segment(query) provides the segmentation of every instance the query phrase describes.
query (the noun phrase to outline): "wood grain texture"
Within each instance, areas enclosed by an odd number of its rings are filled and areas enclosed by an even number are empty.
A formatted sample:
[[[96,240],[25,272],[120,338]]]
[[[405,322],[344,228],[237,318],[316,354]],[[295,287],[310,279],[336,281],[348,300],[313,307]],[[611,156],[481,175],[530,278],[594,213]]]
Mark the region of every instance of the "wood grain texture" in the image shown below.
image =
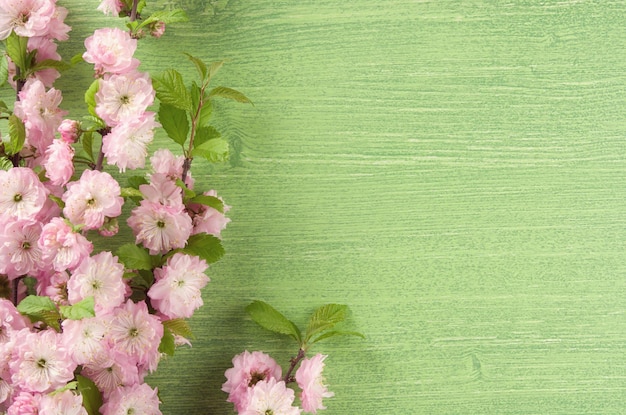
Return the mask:
[[[204,296],[206,305],[191,321],[198,338],[192,347],[167,360],[149,381],[159,386],[164,414],[231,414],[220,388],[232,356],[244,350],[267,350],[284,362],[295,352],[289,342],[263,333],[242,312],[251,299],[264,299],[301,324],[312,309],[326,301],[350,304],[355,328],[367,334],[367,340],[349,339],[323,343],[313,350],[328,354],[326,378],[337,398],[327,400],[327,415],[376,414],[623,414],[626,401],[626,302],[626,233],[626,116],[626,5],[620,1],[431,1],[233,0],[215,13],[209,0],[157,1],[158,6],[184,5],[192,10],[190,24],[171,26],[164,38],[140,44],[144,71],[173,66],[193,77],[193,69],[179,51],[189,51],[206,60],[229,59],[217,82],[241,90],[255,102],[254,108],[221,101],[216,107],[215,123],[231,141],[234,155],[228,165],[194,170],[198,187],[214,186],[232,207],[232,223],[223,236],[228,255],[209,272],[212,280]],[[113,22],[91,10],[92,2],[66,0],[75,36],[86,36],[93,24]],[[77,68],[75,79],[59,84],[66,92],[66,108],[80,108],[80,90],[90,83],[88,70]],[[81,40],[74,40],[62,50],[68,57],[82,49]]]

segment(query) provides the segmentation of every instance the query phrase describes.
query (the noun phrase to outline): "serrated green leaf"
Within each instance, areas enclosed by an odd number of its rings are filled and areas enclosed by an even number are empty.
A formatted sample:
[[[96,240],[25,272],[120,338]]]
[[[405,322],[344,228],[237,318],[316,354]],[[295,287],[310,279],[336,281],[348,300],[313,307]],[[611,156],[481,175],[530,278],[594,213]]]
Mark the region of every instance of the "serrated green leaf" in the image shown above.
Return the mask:
[[[202,143],[201,145],[197,146],[191,151],[194,156],[202,157],[211,162],[222,162],[228,159],[229,150],[229,146],[227,141],[221,138],[214,138]]]
[[[182,76],[177,70],[169,69],[159,76],[153,78],[153,84],[157,97],[161,102],[186,111],[191,111],[191,99],[188,91],[184,83]]]
[[[91,161],[96,161],[94,160],[93,149],[93,132],[91,131],[85,131],[82,135],[81,139],[81,143],[86,155],[88,156]]]
[[[26,134],[25,128],[24,124],[20,118],[13,114],[9,116],[9,141],[4,142],[5,153],[8,155],[12,155],[16,154],[20,152],[25,142]]]
[[[150,24],[158,22],[162,22],[168,24],[180,22],[184,22],[188,21],[188,17],[185,11],[181,9],[174,9],[176,10],[164,11],[158,11],[153,13],[144,20],[138,27],[139,29],[144,27]]]
[[[225,253],[224,249],[219,238],[205,233],[200,233],[191,236],[188,240],[186,245],[181,251],[190,255],[195,255],[205,260],[208,264],[217,262]]]
[[[198,147],[201,146],[208,141],[213,139],[220,138],[221,136],[220,132],[216,130],[213,126],[207,126],[198,129],[194,140],[194,147]]]
[[[99,409],[102,405],[102,398],[101,394],[99,390],[93,381],[85,377],[80,375],[76,375],[76,379],[78,384],[77,388],[82,397],[83,402],[83,406],[86,410],[89,415],[100,415]]]
[[[98,91],[99,87],[99,79],[95,79],[85,93],[85,102],[87,105],[89,113],[95,117],[99,118],[95,110],[96,105],[95,96]]]
[[[181,318],[166,320],[163,321],[163,325],[170,330],[172,334],[184,337],[189,339],[194,337],[190,327],[187,321]]]
[[[216,97],[220,97],[237,101],[237,102],[246,103],[252,104],[252,101],[247,98],[244,94],[231,88],[219,86],[210,91],[208,95],[209,98]]]
[[[74,320],[80,320],[86,318],[94,317],[95,313],[94,309],[95,303],[93,296],[89,296],[75,304],[70,306],[65,306],[61,305],[60,307],[61,316],[67,319]]]
[[[152,270],[152,260],[148,252],[143,248],[131,243],[120,246],[116,252],[116,256],[120,259],[118,260],[123,263],[127,269],[148,270]]]
[[[213,106],[210,100],[205,99],[202,107],[199,112],[197,120],[197,124],[198,128],[215,128],[208,126],[212,114]],[[218,135],[219,137],[219,132]]]
[[[41,296],[29,295],[18,304],[17,309],[21,314],[26,316],[33,322],[41,321],[58,331],[60,328],[59,320],[60,316],[54,302],[49,297]]]
[[[330,331],[325,333],[324,333],[310,342],[310,344],[313,344],[318,342],[332,337],[341,336],[356,336],[365,339],[365,336],[361,333],[353,331]]]
[[[215,209],[221,213],[224,213],[224,205],[222,201],[218,198],[214,196],[202,195],[198,195],[188,201],[191,203],[196,203],[211,207]]]
[[[305,342],[308,342],[313,336],[326,330],[330,330],[337,324],[345,320],[347,314],[348,308],[346,305],[336,304],[327,304],[318,308],[311,316],[306,331]]]
[[[183,147],[189,132],[189,122],[186,111],[167,104],[161,103],[158,114],[161,125],[169,137],[182,146]]]
[[[0,58],[0,87],[4,86],[6,83],[8,79],[8,61],[6,55],[3,54]]]
[[[198,58],[195,57],[190,54],[185,52],[185,54],[194,64],[199,73],[201,80],[205,80],[208,74],[208,70],[206,65],[203,61]]]
[[[1,156],[0,159],[0,169],[3,170],[8,170],[12,168],[13,166],[13,164],[11,160],[5,156]]]
[[[132,176],[128,177],[127,182],[130,188],[131,187],[139,190],[139,186],[149,183],[145,177],[141,176]]]
[[[254,321],[262,327],[270,331],[282,334],[288,335],[300,343],[301,341],[301,335],[300,331],[295,324],[266,302],[256,300],[246,307],[246,311]]]
[[[209,69],[208,76],[209,80],[213,78],[221,68],[224,64],[224,61],[219,61],[215,62],[212,62],[209,67]]]
[[[174,336],[170,330],[164,325],[163,330],[163,336],[159,345],[158,350],[159,352],[164,353],[170,356],[174,356],[176,346],[175,344],[175,340]]]
[[[22,72],[23,74],[26,73],[30,64],[30,59],[28,58],[27,47],[28,38],[19,36],[15,32],[11,32],[11,33],[6,40],[6,53],[16,65]]]

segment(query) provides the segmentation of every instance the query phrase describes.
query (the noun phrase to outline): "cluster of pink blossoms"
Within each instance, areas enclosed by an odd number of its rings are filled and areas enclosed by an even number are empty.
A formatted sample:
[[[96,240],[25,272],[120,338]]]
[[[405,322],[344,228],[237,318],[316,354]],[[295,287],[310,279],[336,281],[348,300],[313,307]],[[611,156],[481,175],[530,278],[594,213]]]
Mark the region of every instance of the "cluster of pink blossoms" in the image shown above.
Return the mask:
[[[302,408],[294,406],[295,394],[294,390],[287,387],[286,381],[282,379],[282,370],[275,360],[265,353],[258,351],[251,352],[245,351],[232,359],[233,367],[227,370],[225,374],[227,381],[222,385],[222,390],[229,394],[228,401],[233,403],[239,415],[263,415],[269,413],[276,415],[299,415],[303,411],[315,414],[318,410],[326,409],[322,402],[323,398],[328,398],[334,396],[323,383],[322,372],[326,355],[318,354],[309,359],[303,359],[295,375],[295,380],[301,391],[299,397]]]

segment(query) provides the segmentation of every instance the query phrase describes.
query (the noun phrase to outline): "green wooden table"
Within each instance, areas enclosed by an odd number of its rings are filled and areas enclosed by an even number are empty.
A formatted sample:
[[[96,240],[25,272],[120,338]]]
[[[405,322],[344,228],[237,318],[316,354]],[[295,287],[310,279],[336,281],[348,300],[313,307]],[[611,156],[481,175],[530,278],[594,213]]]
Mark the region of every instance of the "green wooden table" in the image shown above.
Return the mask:
[[[332,301],[351,305],[353,328],[366,333],[367,339],[337,338],[312,350],[328,354],[326,380],[337,397],[327,400],[327,415],[410,414],[614,414],[626,412],[626,253],[626,3],[619,1],[566,1],[266,0],[158,0],[154,7],[186,7],[192,21],[169,27],[164,38],[141,43],[142,70],[157,71],[174,66],[190,78],[195,73],[182,50],[206,60],[229,60],[216,82],[242,90],[254,101],[254,107],[223,101],[216,106],[215,122],[232,144],[230,163],[193,170],[198,187],[215,187],[231,206],[232,223],[223,234],[227,255],[211,269],[204,307],[191,322],[197,337],[192,346],[164,362],[149,382],[159,386],[164,414],[231,414],[220,388],[232,356],[246,349],[269,351],[285,364],[294,351],[289,341],[264,333],[243,312],[252,299],[266,300],[302,325],[313,308]],[[71,9],[72,41],[59,49],[66,59],[83,50],[82,41],[97,26],[119,24],[95,11],[98,1],[58,0]],[[75,68],[58,86],[64,91],[66,109],[81,109],[82,93],[91,81],[88,67]]]

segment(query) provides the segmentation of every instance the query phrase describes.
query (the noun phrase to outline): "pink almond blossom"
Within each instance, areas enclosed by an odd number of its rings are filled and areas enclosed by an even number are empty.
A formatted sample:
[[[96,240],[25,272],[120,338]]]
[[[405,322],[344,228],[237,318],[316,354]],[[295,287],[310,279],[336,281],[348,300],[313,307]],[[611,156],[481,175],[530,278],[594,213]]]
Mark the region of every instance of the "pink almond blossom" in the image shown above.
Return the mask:
[[[81,234],[74,232],[71,227],[61,217],[56,217],[44,226],[38,242],[39,246],[42,250],[44,260],[51,260],[54,270],[59,271],[64,271],[68,269],[74,269],[83,259],[87,258],[93,249],[93,245]]]
[[[303,359],[295,375],[296,381],[302,392],[300,397],[303,409],[314,414],[319,410],[327,409],[322,402],[323,398],[327,398],[335,396],[333,392],[328,391],[327,386],[323,384],[322,372],[325,365],[323,362],[327,357],[327,355],[317,354],[312,359]]]
[[[49,25],[55,14],[55,2],[52,0],[23,0],[19,1],[9,0],[1,0],[0,5],[0,35],[0,40],[5,40],[13,30],[17,35],[25,37],[42,36],[48,35],[49,31]]]
[[[105,14],[111,14],[117,16],[122,9],[124,5],[121,0],[102,0],[97,8],[97,9]]]
[[[65,319],[62,324],[63,329],[62,336],[62,342],[67,349],[74,362],[81,365],[91,363],[104,353],[106,353],[106,346],[104,339],[107,329],[105,318],[94,317],[77,320]]]
[[[7,411],[7,415],[37,415],[39,412],[39,406],[43,395],[39,393],[33,393],[26,391],[20,391],[14,399],[13,402]]]
[[[53,185],[63,186],[70,180],[74,172],[74,163],[73,165],[74,150],[70,144],[64,140],[60,139],[56,139],[52,143],[46,150],[43,162],[42,164],[45,169],[45,174],[50,180]]]
[[[67,190],[63,197],[65,204],[63,212],[68,219],[75,225],[84,225],[85,229],[97,229],[103,225],[106,217],[118,217],[121,213],[121,208],[124,202],[121,196],[121,189],[118,182],[108,173],[95,170],[85,170],[77,182],[70,182],[67,186]]]
[[[131,214],[127,222],[133,231],[136,238],[136,243],[140,243],[149,250],[152,255],[160,253],[164,253],[170,250],[184,247],[192,231],[192,220],[182,207],[176,206],[167,206],[142,199],[139,206],[132,210]]]
[[[95,65],[95,69],[98,74],[110,73],[113,74],[121,74],[126,73],[137,68],[139,61],[132,57],[137,47],[137,40],[131,38],[128,32],[117,28],[102,28],[94,31],[93,35],[87,38],[84,43],[87,51],[83,54],[84,60]]]
[[[42,250],[38,245],[38,241],[42,231],[42,224],[35,221],[20,220],[16,221],[11,221],[0,229],[0,274],[5,274],[11,280],[24,275],[35,276],[39,270],[47,267],[50,264],[43,260]]]
[[[294,399],[294,391],[286,387],[285,382],[271,378],[271,379],[260,381],[253,387],[250,393],[250,397],[246,407],[238,413],[241,415],[265,415],[269,414],[276,415],[297,415],[301,414],[301,409],[297,407],[292,406]]]
[[[100,409],[101,415],[126,415],[130,414],[153,415],[162,415],[159,406],[160,402],[157,393],[158,389],[152,389],[149,385],[142,383],[116,389],[109,397],[104,405]]]
[[[208,266],[205,261],[195,256],[177,253],[167,260],[165,267],[154,269],[155,282],[148,292],[152,305],[160,312],[170,318],[188,318],[192,316],[195,310],[203,304],[200,290],[208,283],[209,279],[204,273]]]
[[[98,386],[99,390],[103,392],[103,395],[106,399],[112,392],[121,387],[130,386],[140,383],[140,377],[136,363],[131,357],[110,347],[106,347],[103,352],[91,358],[90,361],[84,364],[81,374],[90,379]]]
[[[83,399],[81,394],[76,394],[69,390],[62,391],[64,392],[51,395],[44,395],[41,400],[38,415],[57,415],[61,414],[66,415],[88,415],[87,411],[83,406]]]
[[[213,235],[219,238],[221,237],[221,231],[225,229],[227,225],[231,220],[224,215],[230,210],[230,206],[223,204],[224,208],[224,213],[223,213],[212,207],[195,203],[188,205],[188,209],[192,211],[193,229],[192,234],[205,233]],[[216,190],[210,190],[202,194],[208,196],[218,197]],[[220,198],[219,198],[222,202],[224,201]]]
[[[56,130],[61,134],[61,139],[70,144],[76,142],[79,136],[81,131],[81,127],[79,122],[75,120],[68,119],[64,119]]]
[[[128,73],[116,75],[108,75],[101,79],[99,84],[99,88],[95,96],[96,106],[95,110],[99,117],[107,123],[107,125],[113,127],[119,124],[138,120],[142,117],[147,108],[154,102],[155,94],[150,77],[147,73],[133,71]]]
[[[161,149],[156,151],[150,159],[151,165],[154,172],[166,176],[171,180],[175,181],[182,178],[184,156],[176,156],[168,149]],[[192,189],[194,184],[194,180],[189,172],[185,182],[188,188]]]
[[[127,169],[144,168],[147,155],[147,147],[152,142],[154,135],[154,128],[160,125],[155,120],[155,114],[151,112],[147,112],[137,118],[117,125],[111,129],[110,133],[103,137],[103,151],[107,159],[107,163],[116,165],[122,173]]]
[[[0,169],[0,217],[22,220],[27,219],[33,219],[39,213],[47,198],[48,192],[32,169],[21,167],[16,167],[6,171]]]

